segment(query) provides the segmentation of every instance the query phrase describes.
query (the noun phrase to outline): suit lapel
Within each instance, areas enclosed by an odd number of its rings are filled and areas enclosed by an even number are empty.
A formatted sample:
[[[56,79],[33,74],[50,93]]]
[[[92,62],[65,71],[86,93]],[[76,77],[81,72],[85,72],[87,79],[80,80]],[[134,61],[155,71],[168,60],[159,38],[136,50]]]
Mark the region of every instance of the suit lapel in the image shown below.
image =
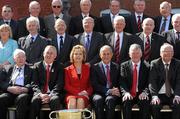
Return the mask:
[[[121,54],[127,52],[125,51],[128,45],[128,39],[125,33],[123,31],[123,39],[119,39],[122,40],[122,43],[120,51],[120,56],[121,58],[123,54]]]
[[[104,79],[103,82],[106,83],[106,79],[107,80],[104,68],[102,62],[98,63],[100,75],[101,73],[103,78],[101,79]]]

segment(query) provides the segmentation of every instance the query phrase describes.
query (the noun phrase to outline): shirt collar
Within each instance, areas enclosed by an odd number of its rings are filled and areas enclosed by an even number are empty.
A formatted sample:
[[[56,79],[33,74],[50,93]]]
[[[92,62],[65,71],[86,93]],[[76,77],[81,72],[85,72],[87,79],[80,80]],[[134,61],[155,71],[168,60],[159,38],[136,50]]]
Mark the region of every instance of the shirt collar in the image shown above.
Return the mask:
[[[139,14],[135,12],[136,19],[138,17],[136,16],[141,16],[141,20],[143,16],[143,13],[139,13]]]
[[[47,64],[44,60],[44,66],[47,67],[47,65],[50,65],[50,70],[51,68],[53,63],[49,64]]]
[[[61,12],[57,17],[54,13],[53,16],[54,14],[54,18],[58,17],[62,19],[63,18],[63,14]]]
[[[29,34],[28,37],[31,38],[33,37],[34,38],[34,42],[35,41],[38,35],[39,34],[33,35]]]
[[[16,65],[15,66],[16,69],[22,68],[20,69],[24,69],[25,65],[24,65],[20,67]]]
[[[110,69],[110,61],[108,64],[103,63],[105,62],[101,61],[103,65],[104,68],[106,68],[106,65],[108,65]]]
[[[89,17],[89,13],[85,15],[84,13],[81,13],[81,14],[83,18],[86,17],[84,16]]]
[[[132,60],[132,65],[134,66],[136,64],[138,68],[140,65],[141,61],[140,61],[137,63],[134,63]]]
[[[92,34],[92,32],[89,33],[85,32],[85,36],[89,35],[89,38],[91,38]]]
[[[65,38],[65,33],[61,35],[59,34],[57,34],[57,37],[59,40],[60,36],[63,36],[63,42]]]

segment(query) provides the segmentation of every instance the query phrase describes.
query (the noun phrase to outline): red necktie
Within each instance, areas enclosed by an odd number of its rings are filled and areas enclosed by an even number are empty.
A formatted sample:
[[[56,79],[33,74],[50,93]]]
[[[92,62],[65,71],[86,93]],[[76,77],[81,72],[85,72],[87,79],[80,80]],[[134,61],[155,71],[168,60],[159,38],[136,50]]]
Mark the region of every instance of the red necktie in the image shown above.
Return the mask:
[[[138,18],[138,23],[137,21],[138,28],[138,32],[142,31],[141,30],[141,16],[137,16]]]
[[[119,63],[120,53],[120,38],[118,33],[117,38],[115,46],[115,62],[118,63]]]
[[[147,62],[149,60],[150,54],[150,49],[151,51],[150,44],[150,40],[148,34],[146,37],[146,40],[144,52],[144,58]]]
[[[111,85],[110,72],[109,65],[106,65],[106,75],[109,88]]]
[[[46,68],[46,79],[44,87],[44,93],[47,93],[48,89],[48,86],[50,74],[50,65],[47,65]]]
[[[137,64],[134,64],[133,69],[133,78],[132,87],[130,92],[132,96],[133,97],[137,96],[136,95],[137,81]]]

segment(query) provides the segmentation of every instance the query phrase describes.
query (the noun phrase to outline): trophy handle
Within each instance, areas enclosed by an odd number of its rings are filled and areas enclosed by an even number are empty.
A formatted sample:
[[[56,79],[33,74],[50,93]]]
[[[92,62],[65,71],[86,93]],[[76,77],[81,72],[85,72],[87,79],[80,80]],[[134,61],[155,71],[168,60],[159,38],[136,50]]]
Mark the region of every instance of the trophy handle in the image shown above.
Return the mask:
[[[83,115],[83,119],[88,119],[92,117],[92,112],[87,109],[83,110],[82,109]],[[87,113],[91,114],[87,117],[85,116],[85,112],[89,112]]]
[[[51,119],[55,119],[57,118],[53,118],[51,117],[53,113],[54,114],[55,112],[55,114],[59,112],[60,111],[53,111],[49,114],[49,118]]]

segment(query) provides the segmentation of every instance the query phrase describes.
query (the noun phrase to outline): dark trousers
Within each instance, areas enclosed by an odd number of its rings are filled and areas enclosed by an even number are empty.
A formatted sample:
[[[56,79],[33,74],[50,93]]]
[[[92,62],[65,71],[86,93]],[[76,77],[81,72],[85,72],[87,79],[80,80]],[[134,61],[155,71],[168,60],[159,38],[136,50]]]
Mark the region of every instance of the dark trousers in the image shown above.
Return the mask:
[[[32,98],[31,103],[30,118],[31,119],[36,119],[36,117],[38,117],[40,113],[41,105],[42,107],[42,102],[39,96],[37,95],[36,95]],[[50,99],[49,106],[51,110],[51,111],[58,110],[62,109],[62,105],[61,105],[59,96],[52,96]]]
[[[16,119],[27,119],[28,115],[27,117],[28,112],[27,114],[29,108],[28,107],[30,106],[28,106],[30,103],[31,96],[25,93],[26,94],[13,95],[15,94],[8,93],[4,93],[0,95],[0,119],[8,119],[6,118],[7,114],[7,109],[8,107],[14,105],[15,103],[16,109]]]
[[[131,111],[133,106],[136,104],[137,104],[140,110],[139,113],[139,119],[150,119],[149,108],[149,100],[139,100],[138,96],[140,95],[138,95],[134,98],[132,99],[134,100],[127,100],[123,102],[123,115],[124,119],[132,119],[132,111]]]
[[[94,96],[93,94],[92,102],[95,110],[96,118],[97,119],[115,119],[115,108],[117,104],[120,104],[120,98],[116,96],[103,96],[96,94]],[[104,113],[104,108],[106,109],[106,113]]]
[[[160,104],[158,105],[151,105],[152,107],[152,113],[153,119],[161,119],[161,115],[160,111],[164,104],[165,105],[169,105],[172,110],[172,114],[171,119],[180,119],[180,104],[174,103],[176,104],[173,104],[173,100],[174,96],[168,97],[164,94],[162,94],[158,95],[158,96],[160,100]]]

